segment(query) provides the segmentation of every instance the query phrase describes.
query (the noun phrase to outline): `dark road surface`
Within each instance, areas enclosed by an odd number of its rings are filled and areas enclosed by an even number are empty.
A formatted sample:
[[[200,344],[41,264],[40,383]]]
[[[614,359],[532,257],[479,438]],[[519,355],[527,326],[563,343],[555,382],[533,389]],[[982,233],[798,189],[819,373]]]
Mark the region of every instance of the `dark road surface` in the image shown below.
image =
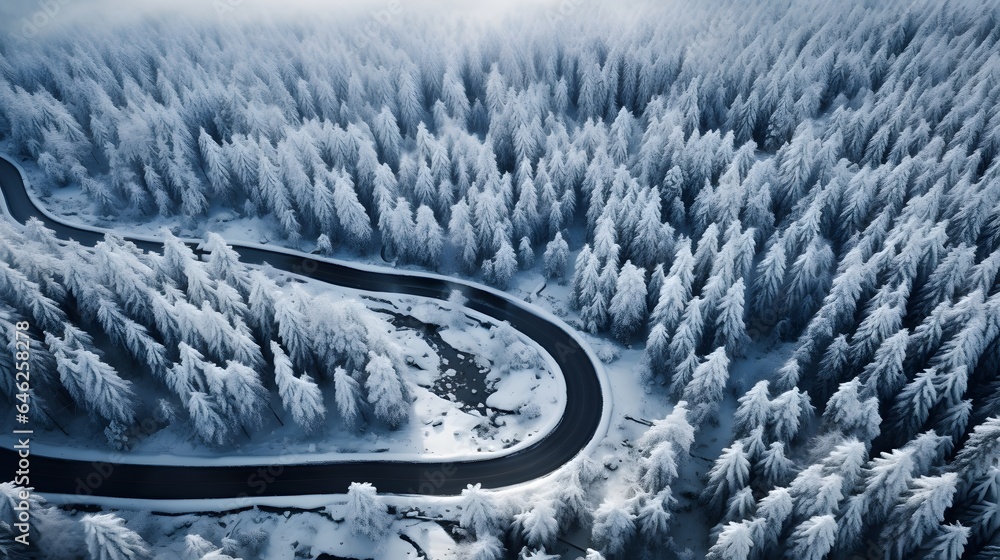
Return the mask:
[[[544,348],[553,357],[566,378],[567,398],[565,413],[555,430],[520,452],[508,456],[477,461],[416,463],[383,461],[346,462],[265,467],[249,466],[194,467],[117,464],[98,467],[88,461],[75,461],[31,455],[30,481],[36,492],[74,494],[87,477],[100,483],[86,492],[94,495],[140,499],[188,499],[345,493],[351,482],[370,482],[382,493],[442,495],[456,495],[469,484],[481,483],[488,488],[508,486],[542,477],[571,460],[597,434],[605,402],[596,365],[568,330],[519,306],[507,297],[461,283],[418,275],[377,272],[290,255],[257,247],[233,245],[245,263],[267,263],[276,268],[337,285],[368,291],[446,299],[454,289],[462,291],[468,300],[467,307],[508,323]],[[20,173],[12,163],[0,157],[0,188],[12,217],[22,223],[35,216],[60,237],[91,245],[103,238],[103,233],[52,221],[36,208],[27,194]],[[13,449],[0,449],[0,481],[13,476],[17,459]],[[159,251],[159,243],[132,239],[140,248]]]

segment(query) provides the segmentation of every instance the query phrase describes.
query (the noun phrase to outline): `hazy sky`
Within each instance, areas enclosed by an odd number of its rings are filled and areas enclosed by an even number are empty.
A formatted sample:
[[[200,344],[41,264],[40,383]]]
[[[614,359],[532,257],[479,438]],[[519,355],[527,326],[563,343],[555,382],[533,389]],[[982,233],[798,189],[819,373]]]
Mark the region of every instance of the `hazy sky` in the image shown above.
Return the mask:
[[[60,25],[84,23],[114,23],[142,17],[182,14],[191,17],[229,19],[255,18],[262,17],[270,19],[308,16],[368,18],[387,13],[423,13],[439,11],[457,12],[484,18],[501,17],[507,13],[521,11],[531,6],[553,9],[574,9],[596,0],[515,0],[484,2],[464,0],[144,0],[139,2],[116,0],[30,0],[17,2],[2,0],[0,4],[0,24],[4,31],[18,33],[24,36],[35,36],[57,29]]]

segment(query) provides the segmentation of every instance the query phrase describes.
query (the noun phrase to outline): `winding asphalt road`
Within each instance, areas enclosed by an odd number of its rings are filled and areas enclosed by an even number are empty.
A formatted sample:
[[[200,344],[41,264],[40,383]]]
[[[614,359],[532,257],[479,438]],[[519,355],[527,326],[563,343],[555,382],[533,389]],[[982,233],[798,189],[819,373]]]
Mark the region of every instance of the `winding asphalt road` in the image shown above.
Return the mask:
[[[527,482],[548,474],[572,459],[597,434],[605,404],[599,367],[567,329],[517,304],[510,298],[476,287],[429,276],[376,272],[255,247],[234,245],[244,262],[256,264],[268,263],[275,268],[307,276],[332,284],[373,292],[393,293],[444,299],[456,288],[466,295],[469,308],[506,322],[544,348],[555,360],[566,378],[567,404],[561,421],[551,433],[513,455],[476,461],[446,462],[409,462],[375,461],[288,465],[278,467],[246,466],[194,467],[117,464],[108,465],[31,455],[30,477],[36,492],[68,494],[80,493],[136,499],[193,499],[345,493],[351,482],[371,482],[381,493],[440,495],[456,495],[469,484],[481,483],[485,488],[497,488]],[[17,166],[0,157],[0,188],[11,216],[22,223],[35,216],[60,237],[91,245],[102,239],[104,233],[53,221],[37,208],[28,195]],[[0,449],[0,481],[15,473],[17,458],[12,449]],[[144,250],[160,251],[162,245],[151,241],[131,239]]]

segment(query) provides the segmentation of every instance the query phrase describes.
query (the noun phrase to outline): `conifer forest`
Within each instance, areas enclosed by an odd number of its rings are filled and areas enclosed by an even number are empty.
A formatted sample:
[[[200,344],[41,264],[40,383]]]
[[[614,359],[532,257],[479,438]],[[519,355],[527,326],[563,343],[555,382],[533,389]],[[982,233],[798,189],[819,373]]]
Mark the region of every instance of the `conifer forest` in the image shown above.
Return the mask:
[[[1000,3],[993,0],[687,2],[567,0],[470,5],[432,0],[343,2],[226,0],[145,9],[103,0],[43,0],[0,10],[0,190],[0,448],[0,558],[182,559],[677,560],[1000,560]],[[155,473],[250,469],[266,473],[241,494],[187,489],[160,501]],[[339,491],[284,491],[311,466],[363,460],[383,465],[344,479]],[[378,482],[385,465],[415,473],[410,487]],[[512,466],[523,452],[549,462],[517,480]],[[467,475],[485,459],[497,461],[496,478]],[[84,488],[46,486],[61,476]],[[30,428],[30,475],[22,436]],[[56,458],[77,469],[57,476]]]

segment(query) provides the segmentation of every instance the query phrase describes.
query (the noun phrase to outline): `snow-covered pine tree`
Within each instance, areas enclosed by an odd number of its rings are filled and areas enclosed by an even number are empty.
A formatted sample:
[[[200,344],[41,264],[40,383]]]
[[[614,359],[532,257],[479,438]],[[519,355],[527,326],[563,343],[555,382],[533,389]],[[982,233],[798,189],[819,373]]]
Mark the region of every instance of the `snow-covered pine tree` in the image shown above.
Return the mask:
[[[246,304],[244,303],[242,295],[232,286],[223,282],[218,282],[215,287],[214,295],[215,299],[214,303],[217,310],[229,321],[234,325],[234,330],[241,330],[236,325],[243,324],[243,317],[248,315],[249,311]]]
[[[325,299],[317,299],[308,311],[311,315],[310,322],[316,354],[321,366],[320,370],[323,375],[328,375],[335,368],[342,365],[353,371],[361,370],[365,364],[367,351],[371,349],[381,351],[384,338],[366,324],[367,310],[355,300],[347,299],[332,301]]]
[[[790,558],[806,560],[821,560],[827,556],[836,544],[838,528],[836,519],[833,514],[812,517],[798,525],[794,530],[791,536],[791,545],[788,553]]]
[[[378,225],[379,229],[382,233],[382,241],[388,255],[405,260],[414,254],[415,245],[413,245],[415,226],[412,209],[409,202],[404,197],[398,197],[395,203],[388,212],[380,214]]]
[[[791,459],[786,458],[785,451],[785,443],[778,441],[771,443],[758,462],[755,466],[756,472],[760,477],[761,486],[766,488],[771,487],[776,487],[788,483],[794,473],[794,464]]]
[[[677,275],[670,274],[661,285],[657,301],[650,318],[651,324],[662,324],[667,333],[673,333],[680,322],[687,303],[688,297],[681,280]]]
[[[905,500],[897,505],[882,530],[883,542],[891,543],[897,558],[905,558],[930,537],[938,533],[944,519],[946,510],[952,505],[952,500],[956,492],[960,476],[952,471],[938,476],[922,476],[912,481]]]
[[[196,432],[207,443],[219,446],[224,445],[230,441],[232,436],[232,427],[228,419],[223,416],[221,408],[212,396],[198,391],[193,391],[187,399],[187,409]]]
[[[493,258],[483,261],[483,272],[485,280],[501,289],[506,289],[510,281],[517,270],[517,257],[513,248],[507,240],[503,239],[500,244],[499,248]]]
[[[741,397],[738,400],[739,405],[734,415],[733,433],[735,438],[742,438],[748,436],[754,429],[766,426],[770,411],[769,383],[766,379],[757,383]]]
[[[693,423],[697,425],[708,419],[714,418],[717,413],[718,407],[724,396],[724,392],[729,376],[729,368],[730,362],[724,347],[720,347],[707,356],[705,360],[695,369],[691,381],[685,386],[682,399],[693,404]]]
[[[465,549],[464,553],[469,560],[502,560],[506,551],[501,541],[495,536],[490,535],[478,538]]]
[[[325,174],[315,174],[311,191],[311,200],[308,207],[311,213],[311,222],[319,233],[323,233],[333,237],[337,237],[337,221],[334,197]],[[388,212],[381,214],[384,216]]]
[[[723,451],[709,472],[706,487],[704,491],[705,500],[716,516],[721,514],[723,507],[731,497],[748,485],[750,473],[750,463],[743,448],[742,443],[737,441]]]
[[[416,179],[413,186],[413,194],[415,198],[415,202],[420,205],[429,205],[434,203],[435,188],[434,179],[431,173],[430,169],[425,160],[421,160],[419,166]]]
[[[330,239],[327,234],[323,233],[317,237],[316,244],[316,251],[320,254],[327,257],[332,256],[333,252],[333,248],[332,243]]]
[[[242,425],[246,428],[252,429],[259,428],[263,422],[262,410],[266,404],[266,391],[263,386],[256,371],[252,368],[234,360],[228,360],[222,374],[224,393],[218,396],[227,400],[231,405]]]
[[[957,471],[963,473],[963,478],[970,480],[981,477],[988,471],[990,466],[1000,454],[1000,416],[993,416],[974,427],[972,433],[956,456],[952,464]]]
[[[809,244],[804,252],[793,263],[788,271],[788,291],[786,295],[786,309],[790,311],[794,325],[805,325],[820,306],[830,286],[831,279],[830,274],[836,261],[832,248],[827,241],[817,235]]]
[[[708,225],[698,241],[696,249],[693,256],[694,264],[693,268],[694,282],[695,286],[702,286],[708,277],[718,252],[718,244],[720,232],[717,225],[713,223]]]
[[[276,317],[275,304],[275,294],[277,287],[274,282],[261,272],[256,270],[249,273],[249,292],[247,298],[248,312],[245,318],[254,329],[260,340],[270,340],[274,334]]]
[[[565,272],[569,256],[569,250],[568,245],[562,236],[561,232],[557,232],[554,238],[546,245],[546,249],[543,255],[543,260],[546,276],[549,278],[555,278],[561,281],[565,276]]]
[[[802,520],[818,515],[836,513],[838,505],[843,498],[842,489],[844,485],[843,477],[836,473],[824,475],[824,466],[818,463],[809,466],[798,474],[789,485],[789,489],[795,501],[794,510],[794,518]]]
[[[585,329],[592,333],[596,333],[605,328],[608,320],[607,301],[601,288],[600,260],[595,254],[590,253],[580,276],[579,287],[580,317]]]
[[[982,294],[977,291],[964,298],[956,305],[956,309],[969,309],[969,313],[964,315],[960,330],[956,334],[945,341],[931,359],[929,363],[943,371],[952,371],[962,368],[969,370],[975,370],[986,348],[987,341],[994,340],[1000,328],[995,324],[991,325],[991,321],[987,318],[988,312],[997,308],[995,304],[982,305]],[[994,302],[1000,299],[996,298]]]
[[[766,558],[769,553],[773,554],[772,550],[778,543],[784,527],[793,509],[793,500],[787,488],[775,486],[759,502],[756,512],[756,516],[750,523],[754,545],[754,558]]]
[[[749,191],[746,204],[742,210],[741,220],[746,227],[754,229],[754,236],[758,244],[764,239],[766,239],[773,233],[775,217],[772,211],[772,205],[770,183],[766,182],[758,188]]]
[[[886,434],[898,443],[905,443],[914,437],[928,420],[932,408],[940,401],[941,397],[938,392],[937,369],[931,368],[921,372],[897,394],[887,419],[890,427]]]
[[[575,529],[584,526],[590,522],[593,508],[588,498],[587,485],[591,482],[590,467],[593,461],[579,460],[572,462],[553,488],[552,495],[556,501],[559,524],[562,532]]]
[[[342,169],[337,173],[333,174],[330,179],[333,185],[333,202],[343,239],[348,245],[362,252],[368,245],[372,236],[371,220],[365,208],[358,199],[355,187],[349,175]],[[391,237],[394,242],[399,238]]]
[[[205,379],[204,370],[206,366],[204,356],[194,348],[181,341],[178,346],[178,360],[165,375],[167,384],[176,395],[183,400],[187,399],[191,391],[198,390],[203,391],[207,390],[207,384]]]
[[[638,531],[648,548],[656,550],[664,540],[669,539],[670,523],[672,518],[671,509],[674,500],[669,489],[665,489],[646,499],[638,509],[636,520]]]
[[[151,552],[147,543],[135,532],[125,527],[124,520],[112,513],[104,514],[89,514],[80,519],[84,529],[87,548],[90,557],[96,560],[127,560],[146,558]]]
[[[779,238],[774,241],[757,267],[757,273],[755,278],[752,302],[752,311],[757,322],[768,326],[774,324],[779,316],[780,305],[783,303],[782,290],[784,283],[786,263],[786,256],[783,243]]]
[[[292,416],[295,423],[308,432],[315,431],[324,419],[326,414],[322,393],[316,383],[306,373],[300,377],[296,377],[291,360],[277,342],[271,341],[270,346],[273,358],[276,385],[284,407]]]
[[[767,449],[765,442],[765,426],[760,426],[751,431],[750,434],[742,439],[748,457],[752,464],[756,465],[757,462],[760,461]]]
[[[742,278],[738,278],[734,284],[729,288],[719,304],[718,313],[716,320],[715,345],[725,347],[728,354],[735,357],[742,356],[750,343],[744,320],[744,283]]]
[[[976,247],[962,243],[952,249],[940,262],[928,278],[926,282],[916,295],[920,310],[926,314],[943,301],[951,300],[954,296],[960,282],[967,277],[975,262]]]
[[[361,412],[360,407],[362,397],[359,383],[341,367],[335,369],[333,377],[337,410],[340,417],[346,426],[353,429],[358,426]]]
[[[369,360],[365,370],[368,376],[365,385],[368,395],[368,402],[374,405],[375,416],[392,428],[396,428],[408,418],[406,394],[405,388],[389,357],[370,351]]]
[[[642,474],[639,482],[645,491],[651,493],[656,493],[668,487],[678,475],[676,452],[672,441],[664,441],[656,445],[647,457],[642,459],[640,463]]]
[[[60,380],[78,406],[85,409],[109,422],[116,422],[129,426],[135,419],[136,398],[132,386],[132,382],[121,378],[116,370],[104,361],[96,354],[84,348],[66,351],[54,351]]]
[[[636,531],[635,522],[636,517],[625,503],[610,498],[605,500],[595,512],[592,533],[592,539],[601,549],[606,556],[618,557],[633,539]]]
[[[574,268],[572,276],[572,291],[570,299],[570,303],[574,309],[581,309],[585,302],[582,298],[582,294],[584,285],[584,274],[592,260],[592,251],[589,244],[585,244],[581,249],[576,258],[574,264]],[[596,289],[596,287],[588,285],[588,289]],[[589,279],[588,282],[592,281],[596,283],[596,279]]]
[[[522,269],[529,269],[534,266],[535,258],[535,251],[530,239],[526,236],[525,236],[520,239],[518,246],[518,259]]]
[[[887,515],[907,490],[912,478],[912,473],[915,469],[914,451],[910,449],[896,449],[889,452],[882,452],[879,457],[873,458],[867,468],[868,472],[864,482],[864,489],[863,498],[865,506],[862,510],[862,518],[868,523],[880,523],[884,521]]]
[[[835,446],[822,461],[825,474],[836,474],[842,477],[843,481],[842,489],[846,492],[854,488],[863,475],[863,471],[868,459],[868,449],[865,443],[855,438],[848,438]]]
[[[648,453],[662,442],[667,441],[674,443],[676,453],[681,457],[689,453],[695,437],[695,430],[687,418],[689,413],[687,401],[680,401],[674,407],[670,414],[665,418],[654,421],[652,426],[641,436],[637,443],[638,448]]]
[[[462,498],[460,503],[461,513],[459,521],[460,526],[473,534],[479,539],[490,537],[499,534],[501,527],[501,512],[490,492],[482,489],[481,484],[476,483],[461,491]]]
[[[290,356],[300,370],[307,370],[313,363],[315,359],[311,350],[311,338],[308,321],[302,309],[309,308],[304,299],[308,297],[303,291],[294,291],[290,294],[282,294],[274,299],[274,318],[282,347],[287,349]]]
[[[640,213],[637,222],[637,229],[635,233],[635,240],[630,248],[630,254],[638,265],[644,267],[653,266],[663,259],[665,251],[669,251],[669,247],[664,245],[662,232],[663,228],[660,215],[661,207],[659,200],[647,195],[645,204],[635,210]]]
[[[597,225],[594,236],[593,253],[599,259],[601,266],[605,266],[609,263],[614,263],[617,267],[620,250],[620,246],[617,242],[617,236],[615,223],[613,219],[606,210],[604,215],[598,219]]]
[[[402,140],[402,136],[395,116],[388,106],[382,106],[380,111],[373,120],[372,125],[372,130],[378,145],[381,158],[389,165],[395,167],[398,163]]]
[[[478,240],[471,222],[469,206],[464,197],[451,207],[451,215],[448,225],[449,238],[457,253],[456,257],[462,270],[466,272],[473,270],[477,261],[479,250]]]
[[[514,235],[528,238],[530,240],[536,239],[539,229],[540,219],[538,211],[538,192],[528,172],[524,176],[518,184],[518,193],[517,202],[511,215],[511,224],[514,228]]]
[[[60,332],[68,320],[58,304],[43,294],[38,284],[27,279],[24,274],[8,265],[6,261],[0,260],[0,292],[6,302],[10,302],[11,306],[32,317],[37,325],[42,329],[49,332]]]
[[[690,380],[688,374],[693,374],[693,368],[680,368],[684,360],[696,354],[701,344],[704,326],[703,311],[703,300],[697,296],[688,302],[676,331],[670,341],[668,352],[670,359],[670,366],[674,369],[674,373],[670,388],[672,394],[679,396]]]
[[[662,287],[666,280],[663,263],[657,263],[650,274],[647,284],[647,309],[651,314],[657,305]]]
[[[959,523],[940,525],[938,533],[929,544],[928,558],[932,558],[935,560],[959,560],[962,556],[969,541],[970,529]]]
[[[214,278],[238,289],[241,294],[247,294],[249,289],[248,280],[250,276],[250,270],[239,259],[239,255],[232,247],[228,245],[222,237],[215,233],[209,232],[203,249],[209,252],[206,262],[209,274]]]
[[[944,412],[939,416],[934,424],[934,429],[943,435],[950,436],[954,442],[958,442],[966,433],[971,417],[973,406],[971,399],[965,399],[955,403],[949,403]]]
[[[748,560],[751,550],[755,544],[750,523],[745,521],[732,521],[725,526],[719,535],[715,543],[709,550],[706,558],[712,560]]]
[[[876,363],[880,361],[880,357],[887,360],[902,362],[897,356],[901,347],[905,347],[906,339],[909,335],[909,330],[900,328],[905,310],[900,306],[896,306],[886,303],[876,308],[863,319],[851,339],[850,355],[853,363],[859,366],[869,363],[874,355]],[[895,379],[896,375],[878,375],[879,378]],[[897,336],[901,340],[891,340]],[[880,369],[887,366],[880,364]]]
[[[627,341],[641,329],[645,319],[646,311],[646,294],[645,271],[633,265],[630,261],[626,261],[618,278],[615,294],[610,303],[609,312],[612,318],[612,330],[615,336],[623,342]]]
[[[251,200],[258,200],[259,196],[256,190],[257,178],[257,171],[260,154],[260,147],[253,139],[242,135],[234,135],[229,143],[223,147],[235,178],[242,188],[243,192],[248,194]],[[259,205],[259,201],[254,204]]]
[[[199,308],[179,300],[175,305],[180,319],[179,325],[186,334],[186,342],[203,349],[208,357],[221,362],[231,357],[229,346],[233,329],[226,317],[213,308],[208,300],[203,300]]]
[[[842,334],[833,339],[822,355],[814,384],[814,389],[820,397],[821,401],[835,390],[841,380],[843,372],[849,361],[849,346],[846,335]]]
[[[129,353],[137,362],[145,364],[154,375],[158,376],[162,375],[168,362],[165,347],[152,337],[146,328],[123,314],[109,290],[97,285],[79,294],[79,306],[81,313],[97,321],[116,345]],[[90,302],[86,305],[83,300],[88,298]],[[90,308],[92,304],[96,309]]]
[[[843,434],[856,437],[865,442],[871,442],[879,435],[880,431],[881,418],[879,414],[879,402],[877,396],[873,396],[866,399],[861,399],[861,382],[857,379],[841,384],[837,392],[830,398],[823,413],[823,421],[832,428],[840,430]]]
[[[665,363],[668,357],[669,336],[665,327],[659,323],[654,323],[647,337],[641,364],[642,370],[644,376],[643,381],[648,382],[660,376],[664,376],[669,373],[666,368]]]
[[[771,402],[771,412],[768,422],[767,430],[771,438],[789,443],[798,436],[803,421],[811,417],[814,412],[808,393],[793,388],[778,395]]]
[[[902,329],[884,340],[875,352],[874,360],[866,365],[858,378],[861,382],[864,388],[863,392],[865,396],[876,395],[881,399],[888,399],[895,395],[903,386],[906,379],[904,369],[904,363],[909,335],[908,329]],[[859,345],[853,345],[852,348],[859,348],[858,352],[864,352]],[[858,340],[859,335],[856,331],[854,340]]]
[[[513,524],[522,539],[534,548],[552,547],[558,535],[558,523],[556,517],[556,509],[551,499],[541,498],[533,503],[529,508],[515,515]]]
[[[294,244],[298,242],[300,236],[301,224],[293,206],[288,188],[281,179],[281,173],[268,156],[261,152],[257,167],[257,191],[262,200],[264,208],[277,219],[285,236]]]
[[[386,505],[378,495],[375,487],[368,483],[360,483],[354,482],[349,487],[347,495],[347,512],[344,519],[354,536],[362,536],[377,542],[385,538],[389,531],[393,520]]]
[[[432,269],[440,266],[440,257],[443,246],[443,231],[434,215],[433,210],[427,206],[422,205],[417,209],[414,233],[421,250],[415,254],[415,259]]]
[[[185,543],[183,560],[202,560],[206,555],[220,550],[213,543],[197,534],[190,534],[185,536]]]

